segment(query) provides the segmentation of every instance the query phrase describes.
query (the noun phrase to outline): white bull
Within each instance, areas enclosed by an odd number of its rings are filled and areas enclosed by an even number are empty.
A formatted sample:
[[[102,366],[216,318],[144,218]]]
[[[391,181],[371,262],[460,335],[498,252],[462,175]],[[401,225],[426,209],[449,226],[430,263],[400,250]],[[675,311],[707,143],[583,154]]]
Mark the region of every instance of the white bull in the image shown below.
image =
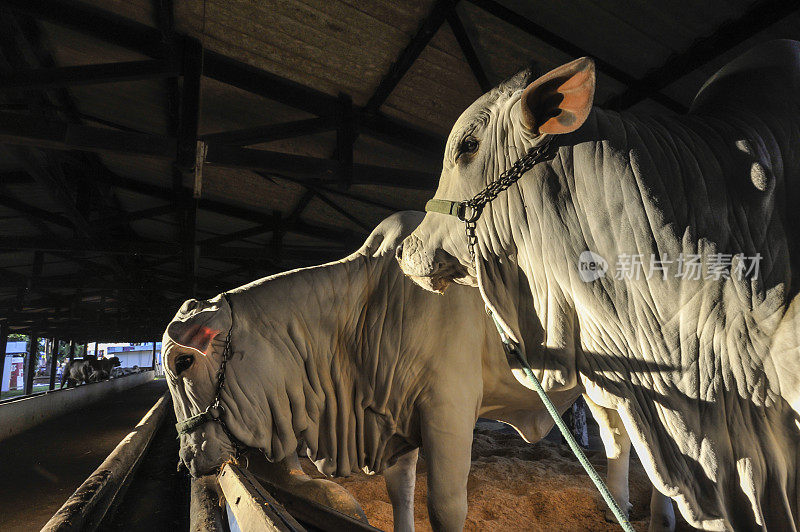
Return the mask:
[[[421,222],[422,213],[408,212],[391,216],[376,228],[361,249],[340,261],[265,278],[206,301],[187,300],[167,328],[162,342],[168,380],[179,422],[204,410],[212,401],[226,337],[230,330],[232,359],[227,363],[222,400],[225,421],[233,435],[247,446],[262,449],[273,461],[292,460],[299,441],[304,441],[317,468],[326,475],[347,475],[358,469],[384,472],[398,530],[413,530],[413,497],[417,448],[424,446],[428,463],[428,509],[433,526],[439,530],[461,530],[467,510],[467,484],[473,428],[478,415],[512,424],[528,442],[536,442],[554,426],[536,394],[518,383],[509,370],[500,340],[477,291],[461,287],[440,297],[430,296],[403,275],[394,259],[395,248]],[[601,429],[608,456],[610,487],[623,508],[629,508],[627,479],[630,442],[616,413],[590,404]],[[181,458],[195,477],[217,468],[232,452],[231,443],[217,423],[207,423],[181,438]],[[671,503],[655,492],[654,523],[672,525]],[[552,394],[562,413],[581,393],[575,389]]]
[[[431,290],[441,291],[452,281],[477,286],[511,338],[517,341],[547,390],[581,387],[594,402],[618,412],[655,487],[674,498],[690,525],[709,530],[798,530],[800,522],[800,214],[800,42],[776,41],[761,44],[720,70],[699,92],[688,116],[640,116],[594,108],[595,70],[588,57],[576,60],[537,78],[524,72],[478,99],[455,123],[446,146],[440,183],[430,212],[399,252],[403,270]],[[462,224],[445,207],[477,197],[491,182],[512,185],[488,204],[478,220],[469,209],[478,241],[471,255]],[[521,158],[546,148],[551,156],[532,161],[516,182],[499,179]]]

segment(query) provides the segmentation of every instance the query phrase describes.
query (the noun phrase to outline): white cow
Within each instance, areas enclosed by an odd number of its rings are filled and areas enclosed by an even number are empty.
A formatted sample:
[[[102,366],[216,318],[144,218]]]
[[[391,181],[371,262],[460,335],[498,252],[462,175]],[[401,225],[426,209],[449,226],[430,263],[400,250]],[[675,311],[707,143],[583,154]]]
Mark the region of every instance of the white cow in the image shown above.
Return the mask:
[[[399,251],[403,269],[429,289],[441,292],[452,280],[477,287],[550,391],[580,386],[596,404],[617,410],[654,485],[675,499],[684,517],[694,526],[714,530],[798,530],[800,522],[800,298],[800,42],[776,41],[762,44],[719,71],[700,91],[688,116],[640,116],[594,108],[595,70],[591,59],[581,58],[537,78],[523,73],[477,100],[457,121],[447,142],[440,182],[430,212]],[[477,240],[473,262],[462,222],[448,214],[446,206],[475,197],[491,183],[511,184],[474,220]],[[530,162],[517,182],[498,180],[518,160],[543,148],[547,156]],[[474,209],[467,209],[464,219],[475,219]]]
[[[413,498],[417,449],[424,446],[428,463],[428,508],[433,526],[439,530],[461,530],[467,510],[466,486],[474,424],[479,416],[508,422],[529,442],[536,442],[554,426],[536,394],[518,383],[510,372],[499,337],[476,290],[457,288],[440,297],[431,296],[404,277],[394,258],[395,247],[420,223],[423,213],[407,212],[392,216],[380,224],[357,252],[339,261],[264,278],[207,301],[187,300],[169,325],[163,337],[163,352],[177,419],[181,421],[204,410],[212,402],[223,350],[229,331],[232,356],[227,364],[221,402],[226,412],[222,416],[234,437],[248,446],[261,449],[274,461],[292,460],[299,441],[307,443],[309,456],[324,475],[347,475],[359,469],[384,473],[395,516],[395,530],[413,530]],[[218,424],[209,422],[182,436],[180,456],[195,477],[217,468],[232,452],[231,443]],[[609,482],[621,507],[628,509],[628,462],[630,442],[616,413],[591,405],[600,424],[609,460]],[[552,394],[562,413],[581,394],[577,388]],[[653,520],[659,524],[671,517],[669,502],[656,494],[658,511]]]

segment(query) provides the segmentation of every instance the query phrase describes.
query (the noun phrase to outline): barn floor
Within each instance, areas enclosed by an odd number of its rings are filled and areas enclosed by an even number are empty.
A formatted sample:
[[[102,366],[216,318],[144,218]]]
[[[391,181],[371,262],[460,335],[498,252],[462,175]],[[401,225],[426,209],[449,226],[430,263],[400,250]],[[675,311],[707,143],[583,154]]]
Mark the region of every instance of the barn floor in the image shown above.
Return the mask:
[[[0,442],[0,529],[4,532],[39,530],[67,499],[131,430],[167,389],[164,380],[147,383],[33,428],[23,433]]]
[[[472,464],[468,485],[468,513],[464,529],[468,531],[562,531],[566,532],[589,531],[619,531],[620,527],[604,518],[605,505],[594,486],[568,447],[551,436],[535,444],[527,444],[513,431],[479,428],[475,432],[472,451]],[[332,479],[350,491],[359,502],[372,525],[386,531],[393,530],[392,512],[382,476],[357,473],[349,477]],[[629,515],[636,531],[648,531],[651,485],[638,459],[634,457],[631,462],[630,491],[633,507]],[[430,531],[426,505],[427,483],[427,467],[423,456],[418,464],[415,498],[415,530]],[[605,477],[606,462],[594,424],[595,434],[590,430],[590,450],[587,455],[597,470]],[[302,459],[304,470],[313,477],[321,477],[310,461]],[[688,532],[694,530],[678,515],[677,532]]]

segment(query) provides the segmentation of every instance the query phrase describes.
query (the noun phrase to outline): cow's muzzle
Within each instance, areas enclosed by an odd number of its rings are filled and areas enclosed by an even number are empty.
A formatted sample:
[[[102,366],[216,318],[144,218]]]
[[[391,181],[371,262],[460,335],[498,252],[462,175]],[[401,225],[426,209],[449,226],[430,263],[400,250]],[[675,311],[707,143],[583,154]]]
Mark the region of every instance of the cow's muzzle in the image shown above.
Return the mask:
[[[435,292],[442,293],[453,280],[467,275],[467,270],[452,256],[440,248],[433,252],[429,251],[418,237],[412,234],[407,238],[396,248],[395,253],[397,259],[403,272],[422,288]]]

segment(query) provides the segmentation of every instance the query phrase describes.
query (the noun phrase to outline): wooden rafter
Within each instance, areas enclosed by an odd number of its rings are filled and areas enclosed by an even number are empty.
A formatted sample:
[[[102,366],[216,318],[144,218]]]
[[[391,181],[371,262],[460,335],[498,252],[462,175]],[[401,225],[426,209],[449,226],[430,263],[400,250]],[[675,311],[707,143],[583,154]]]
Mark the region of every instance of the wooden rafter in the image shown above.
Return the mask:
[[[488,92],[493,86],[489,79],[470,38],[457,10],[452,10],[449,14],[447,20],[450,27],[475,78],[483,92]]]
[[[325,132],[335,130],[338,126],[338,116],[327,116],[247,128],[204,135],[200,137],[205,143],[235,146],[244,146]]]
[[[3,0],[4,6],[30,15],[39,19],[67,27],[102,40],[154,58],[161,58],[163,54],[163,35],[159,30],[82,3],[63,0]],[[207,49],[204,53],[203,74],[208,77],[244,90],[318,116],[336,115],[339,103],[335,97]],[[401,121],[389,118],[379,113],[366,112],[363,108],[355,108],[354,112],[363,132],[380,138],[405,137],[404,145],[425,153],[440,153],[445,141],[440,135],[419,129]],[[179,41],[183,37],[176,34]]]
[[[43,90],[61,87],[108,83],[114,82],[173,77],[178,74],[177,66],[162,60],[142,60],[144,61],[121,62],[71,67],[49,68],[26,70],[18,70],[10,77],[0,81],[0,91],[19,90]]]
[[[800,9],[800,3],[783,0],[755,1],[745,13],[739,17],[725,22],[711,34],[696,41],[682,53],[672,55],[665,63],[649,72],[642,78],[630,84],[626,91],[609,99],[604,106],[614,109],[626,109],[647,98],[653,98],[660,91],[698,68],[711,61],[772,25]]]
[[[77,124],[42,120],[16,113],[0,112],[0,141],[10,144],[40,147],[61,150],[78,150],[101,153],[106,152],[145,156],[172,162],[178,144],[176,139],[164,136],[118,131]],[[334,160],[288,154],[274,151],[208,144],[205,163],[224,167],[258,169],[286,173],[302,178],[339,180],[340,164]],[[437,175],[413,170],[404,170],[364,164],[353,164],[352,184],[377,184],[431,191],[437,182]]]
[[[557,49],[573,57],[592,56],[599,70],[626,85],[630,86],[637,83],[637,79],[604,59],[597,57],[589,51],[580,47],[558,35],[530,19],[506,7],[495,0],[467,0],[488,13]],[[686,107],[670,98],[658,93],[651,94],[652,99],[670,110],[680,113],[686,112]]]
[[[459,0],[437,0],[427,17],[421,23],[414,36],[392,64],[363,109],[367,113],[376,112],[390,95],[443,24]]]

